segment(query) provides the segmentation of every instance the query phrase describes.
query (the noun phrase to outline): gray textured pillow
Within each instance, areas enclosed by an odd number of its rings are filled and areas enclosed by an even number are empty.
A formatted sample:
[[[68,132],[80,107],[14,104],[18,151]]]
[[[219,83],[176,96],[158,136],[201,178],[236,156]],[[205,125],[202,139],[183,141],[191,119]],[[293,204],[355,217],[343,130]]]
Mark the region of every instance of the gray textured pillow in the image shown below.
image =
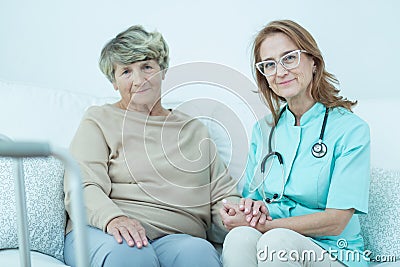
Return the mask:
[[[64,234],[66,219],[64,204],[63,182],[64,168],[62,163],[53,157],[47,158],[31,158],[23,159],[26,189],[28,221],[28,228],[30,232],[31,249],[54,257],[63,262]],[[15,197],[13,171],[13,162],[11,158],[0,158],[0,249],[17,248],[18,244],[16,216]]]
[[[368,215],[361,215],[359,216],[366,249],[372,251],[372,257],[377,256],[396,256],[397,260],[400,259],[400,196],[399,192],[400,188],[400,171],[392,171],[383,169],[373,168],[371,172],[371,182]]]

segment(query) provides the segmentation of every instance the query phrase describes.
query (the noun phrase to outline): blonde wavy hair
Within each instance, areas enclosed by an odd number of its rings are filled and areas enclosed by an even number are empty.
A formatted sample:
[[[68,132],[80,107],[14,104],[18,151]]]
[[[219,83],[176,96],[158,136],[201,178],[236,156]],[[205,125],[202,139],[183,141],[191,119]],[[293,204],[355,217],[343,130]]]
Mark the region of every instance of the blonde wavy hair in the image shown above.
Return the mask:
[[[164,70],[168,69],[169,63],[169,48],[162,35],[158,32],[148,32],[140,25],[135,25],[130,27],[126,30],[120,33],[106,44],[102,49],[99,61],[99,67],[103,73],[112,84],[115,79],[115,64],[128,65],[138,61],[140,61],[152,59],[157,61],[163,71]]]
[[[261,73],[256,70],[255,64],[261,61],[260,52],[261,45],[267,36],[276,33],[282,33],[286,35],[297,45],[298,49],[306,50],[308,55],[312,57],[316,66],[316,71],[313,76],[311,92],[313,99],[324,104],[327,108],[342,107],[351,111],[351,109],[358,101],[351,101],[339,95],[340,90],[335,86],[339,86],[339,82],[336,77],[325,69],[325,62],[315,40],[309,32],[297,23],[290,20],[277,20],[269,23],[261,30],[257,34],[253,43],[252,69],[259,91],[262,95],[265,102],[272,113],[274,121],[274,126],[277,123],[281,104],[287,101],[273,92],[269,87],[268,81],[266,79]]]

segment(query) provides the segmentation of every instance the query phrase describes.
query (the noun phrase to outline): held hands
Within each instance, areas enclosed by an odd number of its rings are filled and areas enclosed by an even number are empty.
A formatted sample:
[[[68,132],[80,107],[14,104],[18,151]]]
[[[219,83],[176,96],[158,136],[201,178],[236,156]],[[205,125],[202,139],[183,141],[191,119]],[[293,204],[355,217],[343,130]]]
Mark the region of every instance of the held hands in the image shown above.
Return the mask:
[[[223,201],[223,208],[221,208],[220,213],[223,223],[228,230],[230,230],[238,226],[250,226],[255,228],[259,224],[264,225],[268,219],[270,222],[272,219],[266,206],[262,201],[256,201],[249,199],[241,198],[239,205],[226,202]]]
[[[241,198],[239,205],[239,210],[244,212],[247,216],[246,217],[246,221],[250,222],[251,227],[252,226],[256,226],[257,220],[255,220],[256,216],[260,216],[258,222],[262,224],[265,224],[266,220],[271,221],[272,221],[272,217],[270,216],[268,208],[265,206],[264,202],[260,200],[256,201],[253,200],[248,198]]]
[[[121,244],[124,238],[128,244],[131,248],[136,244],[137,248],[141,248],[148,245],[148,241],[146,235],[145,230],[138,220],[129,218],[125,216],[121,216],[113,219],[108,223],[106,230],[108,234],[113,235],[116,241]]]

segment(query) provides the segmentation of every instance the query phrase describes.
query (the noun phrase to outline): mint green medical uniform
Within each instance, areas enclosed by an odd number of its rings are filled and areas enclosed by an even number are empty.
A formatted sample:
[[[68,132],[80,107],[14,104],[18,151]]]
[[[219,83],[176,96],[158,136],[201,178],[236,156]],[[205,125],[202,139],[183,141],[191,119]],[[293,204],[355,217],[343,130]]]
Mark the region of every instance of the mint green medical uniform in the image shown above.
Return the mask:
[[[313,241],[349,266],[368,266],[363,254],[364,250],[363,239],[361,235],[358,214],[367,213],[368,203],[370,172],[370,136],[368,124],[354,114],[343,108],[330,109],[323,140],[327,147],[327,154],[321,158],[315,158],[311,152],[312,146],[318,141],[320,134],[325,112],[325,105],[317,103],[301,117],[300,126],[295,126],[295,117],[288,108],[283,112],[272,136],[272,150],[281,153],[283,160],[284,182],[282,176],[282,169],[277,158],[273,157],[266,162],[265,178],[264,183],[261,173],[261,162],[268,152],[268,139],[271,128],[267,123],[272,121],[271,115],[262,119],[254,126],[246,170],[246,180],[242,196],[259,200],[267,197],[272,198],[273,194],[280,194],[284,183],[284,197],[281,201],[272,203],[267,205],[272,218],[283,218],[309,214],[323,211],[327,208],[338,209],[355,209],[355,213],[342,233],[337,236],[323,236],[312,238]]]

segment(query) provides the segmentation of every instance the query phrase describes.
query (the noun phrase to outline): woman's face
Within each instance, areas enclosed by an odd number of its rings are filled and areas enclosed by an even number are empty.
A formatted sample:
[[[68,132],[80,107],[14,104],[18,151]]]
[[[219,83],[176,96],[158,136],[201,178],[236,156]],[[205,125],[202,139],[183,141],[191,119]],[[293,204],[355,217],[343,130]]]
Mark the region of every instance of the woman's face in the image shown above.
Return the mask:
[[[123,103],[126,105],[143,105],[151,107],[158,101],[160,100],[161,94],[161,83],[165,76],[158,63],[156,60],[147,60],[135,62],[129,65],[123,65],[115,64],[115,80],[113,83],[114,89],[119,90]]]
[[[267,36],[260,46],[260,52],[261,61],[270,60],[274,60],[278,62],[277,66],[276,74],[266,77],[270,87],[274,93],[286,99],[288,103],[295,100],[302,101],[306,99],[312,99],[310,89],[313,76],[313,70],[314,62],[312,58],[305,53],[300,53],[300,62],[298,66],[289,70],[285,69],[279,62],[282,56],[286,55],[288,53],[299,49],[291,39],[286,35],[282,33],[274,33]]]

